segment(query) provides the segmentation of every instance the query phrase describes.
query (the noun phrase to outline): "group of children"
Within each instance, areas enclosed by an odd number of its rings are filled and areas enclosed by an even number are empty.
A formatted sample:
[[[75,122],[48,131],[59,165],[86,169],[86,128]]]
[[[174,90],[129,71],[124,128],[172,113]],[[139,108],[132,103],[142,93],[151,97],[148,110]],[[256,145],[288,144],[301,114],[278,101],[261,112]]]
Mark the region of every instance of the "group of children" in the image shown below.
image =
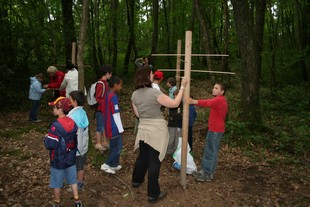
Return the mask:
[[[49,187],[54,189],[54,207],[60,206],[60,190],[63,186],[63,179],[65,178],[67,184],[71,186],[71,190],[74,197],[74,206],[79,207],[82,205],[77,192],[84,189],[84,166],[86,162],[86,154],[88,150],[89,135],[88,130],[89,122],[85,110],[83,109],[84,99],[84,93],[80,91],[73,91],[69,94],[69,98],[63,97],[57,98],[54,102],[50,102],[49,105],[53,106],[53,113],[58,119],[52,123],[44,140],[45,146],[50,152],[50,158],[51,170],[50,183]],[[100,112],[103,116],[100,125],[104,127],[101,131],[105,133],[105,136],[109,139],[110,147],[109,155],[106,161],[101,167],[102,170],[113,174],[122,167],[119,163],[119,158],[122,147],[122,132],[124,131],[121,120],[119,111],[117,94],[122,90],[122,80],[116,76],[112,77],[112,71],[110,71],[109,84],[103,91],[105,99],[99,100],[98,105],[104,104],[104,109],[102,106]]]
[[[50,102],[49,105],[53,106],[53,113],[58,119],[52,123],[44,140],[45,146],[50,152],[51,174],[49,187],[54,189],[54,207],[60,206],[60,190],[63,186],[63,179],[65,178],[67,184],[71,185],[74,198],[75,206],[83,206],[79,198],[78,191],[84,189],[84,166],[86,162],[86,154],[88,150],[88,143],[89,139],[88,130],[89,122],[85,110],[83,109],[84,99],[84,93],[80,91],[73,91],[69,94],[69,98],[61,97],[57,98],[54,102]],[[122,149],[122,132],[124,131],[121,120],[117,94],[122,90],[122,80],[118,77],[112,75],[112,68],[105,66],[101,68],[103,75],[100,79],[101,83],[97,83],[95,95],[97,103],[96,111],[95,115],[97,124],[96,135],[96,149],[102,147],[101,138],[105,137],[109,139],[109,155],[106,161],[102,165],[100,169],[108,173],[114,174],[122,168],[119,162],[120,153]],[[215,170],[217,165],[217,159],[221,140],[225,130],[225,120],[228,109],[227,102],[225,98],[225,86],[220,83],[216,83],[212,91],[214,98],[205,100],[195,100],[189,97],[183,100],[190,105],[189,114],[188,142],[191,150],[193,150],[192,137],[192,130],[197,114],[194,105],[211,108],[208,124],[208,133],[206,139],[202,161],[201,170],[195,173],[194,176],[198,181],[210,181],[213,179]],[[182,119],[182,103],[178,108],[169,109],[168,114],[168,129],[170,137],[167,150],[167,154],[173,154],[178,144],[179,137],[181,137]],[[32,103],[32,107],[29,116],[31,121],[38,122],[37,111],[40,104],[40,99],[42,94],[47,89],[42,89],[43,74],[39,74],[31,78],[31,84],[29,93],[29,97]],[[169,97],[173,99],[178,94],[178,90],[176,86],[176,80],[173,76],[167,79],[167,86],[169,89]],[[154,87],[160,90],[159,85],[164,78],[161,70],[154,73]],[[106,139],[103,144],[107,144]]]

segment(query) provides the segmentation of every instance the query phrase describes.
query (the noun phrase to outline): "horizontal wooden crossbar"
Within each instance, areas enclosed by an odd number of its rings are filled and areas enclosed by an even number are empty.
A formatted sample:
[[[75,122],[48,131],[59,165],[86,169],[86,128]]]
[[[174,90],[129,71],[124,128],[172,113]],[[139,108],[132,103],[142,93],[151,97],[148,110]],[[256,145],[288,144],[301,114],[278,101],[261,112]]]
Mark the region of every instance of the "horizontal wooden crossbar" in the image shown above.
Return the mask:
[[[230,55],[224,54],[191,54],[191,56],[206,56],[211,57],[215,57],[219,56],[218,57],[228,56]],[[185,56],[185,54],[151,54],[151,56]]]
[[[230,72],[214,71],[198,70],[191,70],[191,72],[195,72],[208,73],[215,73],[222,74],[235,75],[235,74],[234,72]],[[159,69],[157,70],[164,71],[170,71],[174,72],[177,70],[175,69]],[[181,70],[179,71],[183,71],[185,70]]]

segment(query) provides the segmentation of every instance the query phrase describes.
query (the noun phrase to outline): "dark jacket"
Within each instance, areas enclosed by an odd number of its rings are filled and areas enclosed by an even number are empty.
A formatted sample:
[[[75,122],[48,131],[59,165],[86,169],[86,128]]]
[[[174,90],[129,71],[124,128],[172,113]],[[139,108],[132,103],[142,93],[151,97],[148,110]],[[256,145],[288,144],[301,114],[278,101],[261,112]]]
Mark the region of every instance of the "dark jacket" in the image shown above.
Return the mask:
[[[48,132],[44,139],[44,143],[47,149],[50,150],[50,162],[52,167],[58,169],[65,169],[74,165],[76,160],[77,142],[77,126],[71,118],[67,117],[63,117],[58,119],[52,123]]]

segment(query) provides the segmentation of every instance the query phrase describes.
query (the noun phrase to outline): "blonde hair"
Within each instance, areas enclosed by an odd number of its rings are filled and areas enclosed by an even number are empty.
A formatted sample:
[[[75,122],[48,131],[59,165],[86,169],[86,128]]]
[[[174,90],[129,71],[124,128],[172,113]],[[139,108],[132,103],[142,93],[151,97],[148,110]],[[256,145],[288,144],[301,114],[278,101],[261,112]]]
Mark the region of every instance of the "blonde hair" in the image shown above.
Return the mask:
[[[54,66],[49,66],[47,70],[47,73],[55,73],[59,70]]]

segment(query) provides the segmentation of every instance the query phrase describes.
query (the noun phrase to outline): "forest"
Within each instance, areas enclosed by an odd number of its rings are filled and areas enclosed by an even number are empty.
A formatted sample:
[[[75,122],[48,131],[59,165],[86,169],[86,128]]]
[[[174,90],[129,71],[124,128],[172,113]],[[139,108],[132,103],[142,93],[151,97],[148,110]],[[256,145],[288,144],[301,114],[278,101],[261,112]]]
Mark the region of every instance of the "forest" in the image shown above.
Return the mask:
[[[52,98],[52,91],[48,91],[42,96],[40,113],[43,118],[44,123],[32,124],[27,122],[30,105],[28,97],[29,85],[29,78],[39,73],[44,73],[46,83],[50,80],[45,70],[52,64],[65,73],[65,66],[69,63],[75,64],[79,71],[79,89],[87,88],[98,79],[100,65],[111,64],[115,70],[113,74],[122,78],[124,82],[124,90],[119,96],[125,128],[125,135],[130,138],[125,144],[123,159],[129,166],[124,169],[123,180],[117,177],[113,179],[129,183],[132,164],[135,155],[132,149],[134,138],[132,130],[133,120],[133,113],[130,107],[130,97],[134,89],[133,80],[136,69],[135,60],[141,57],[148,57],[155,69],[176,69],[177,60],[175,56],[154,56],[154,54],[177,54],[178,39],[181,41],[181,54],[185,52],[185,31],[192,31],[192,54],[211,54],[213,55],[192,57],[191,70],[232,72],[236,75],[191,72],[191,95],[198,99],[211,98],[211,90],[214,82],[219,81],[226,83],[229,112],[226,122],[227,130],[224,137],[221,155],[219,179],[210,185],[214,190],[205,194],[201,193],[208,187],[202,185],[192,186],[188,193],[178,189],[171,199],[163,202],[163,206],[185,206],[189,201],[194,206],[205,206],[203,202],[209,202],[210,206],[308,206],[310,202],[310,158],[310,90],[310,54],[310,3],[305,0],[225,0],[218,1],[190,0],[52,0],[0,0],[0,87],[1,125],[0,140],[4,143],[0,148],[0,155],[4,158],[0,165],[1,169],[5,169],[1,176],[0,187],[0,206],[11,206],[16,203],[25,206],[44,206],[47,198],[37,197],[42,188],[47,191],[48,179],[45,175],[48,171],[45,160],[48,153],[43,147],[42,138],[53,118],[47,104]],[[114,202],[98,187],[94,187],[83,196],[89,199],[88,206],[148,206],[139,202],[139,192],[134,192],[125,184],[123,188],[113,189]],[[200,159],[204,142],[208,110],[199,109],[194,137],[197,151],[193,155],[199,165]],[[90,146],[89,159],[89,175],[110,179],[112,176],[102,175],[98,167],[107,154],[103,156]],[[18,163],[23,163],[38,174],[27,178],[27,170],[16,171],[19,167]],[[40,146],[38,154],[32,146],[23,141],[30,136],[30,143]],[[178,185],[167,183],[172,178],[166,177],[164,182],[171,191]],[[178,173],[169,168],[164,174],[171,173],[177,177]],[[165,77],[174,76],[175,72],[164,72]],[[89,117],[93,116],[93,111],[86,105]],[[222,184],[220,177],[225,181],[226,189],[218,187]],[[108,203],[96,201],[96,197],[104,198]],[[196,201],[191,201],[191,194],[195,194]],[[89,183],[97,184],[94,179],[89,178]],[[38,183],[41,177],[45,186]],[[184,196],[177,201],[179,193]],[[35,165],[45,168],[40,171]],[[238,190],[241,184],[247,187]],[[199,196],[211,197],[205,200]],[[180,67],[184,69],[184,59]],[[242,180],[239,175],[243,176],[246,181]],[[16,179],[22,187],[18,187]],[[27,197],[21,197],[27,192]],[[235,180],[238,184],[229,181]]]

